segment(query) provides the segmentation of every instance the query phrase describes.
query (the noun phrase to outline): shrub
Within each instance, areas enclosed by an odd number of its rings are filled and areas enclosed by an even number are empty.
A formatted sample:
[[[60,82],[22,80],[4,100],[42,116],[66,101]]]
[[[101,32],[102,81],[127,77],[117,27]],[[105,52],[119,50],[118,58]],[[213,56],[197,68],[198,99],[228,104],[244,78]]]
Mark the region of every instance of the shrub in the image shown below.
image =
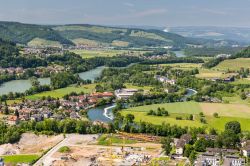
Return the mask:
[[[218,113],[215,112],[213,115],[216,119],[217,118],[219,117]]]
[[[70,148],[68,146],[64,146],[62,147],[57,151],[61,153],[66,153],[70,152]]]

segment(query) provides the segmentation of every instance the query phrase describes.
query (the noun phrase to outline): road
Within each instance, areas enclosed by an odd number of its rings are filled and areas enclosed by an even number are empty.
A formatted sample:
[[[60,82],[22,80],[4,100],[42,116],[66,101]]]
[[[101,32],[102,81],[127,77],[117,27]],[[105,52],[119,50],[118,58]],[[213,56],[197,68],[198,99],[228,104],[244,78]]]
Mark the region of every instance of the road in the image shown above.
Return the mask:
[[[68,134],[64,140],[63,140],[51,149],[35,163],[34,166],[51,166],[55,160],[60,160],[60,158],[54,158],[53,155],[55,153],[59,150],[60,147],[67,146],[73,146],[78,142],[80,141],[87,145],[90,142],[94,140],[94,136],[96,138],[99,136],[97,135],[86,135],[72,134]]]

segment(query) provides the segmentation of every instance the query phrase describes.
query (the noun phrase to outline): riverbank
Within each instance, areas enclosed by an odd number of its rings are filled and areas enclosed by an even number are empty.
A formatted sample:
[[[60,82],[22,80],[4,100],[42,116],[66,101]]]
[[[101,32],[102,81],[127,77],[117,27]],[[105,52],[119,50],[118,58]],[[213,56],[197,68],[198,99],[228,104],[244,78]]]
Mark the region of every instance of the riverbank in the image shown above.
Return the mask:
[[[6,95],[10,93],[10,92],[17,93],[23,93],[27,90],[28,90],[32,87],[31,80],[27,79],[28,80],[15,80],[6,82],[0,85],[0,95]],[[102,71],[107,67],[104,66],[102,66],[85,72],[79,73],[78,73],[80,78],[84,80],[89,80],[94,81],[96,78],[100,76]],[[38,78],[38,82],[39,81],[41,85],[50,85],[50,78]]]

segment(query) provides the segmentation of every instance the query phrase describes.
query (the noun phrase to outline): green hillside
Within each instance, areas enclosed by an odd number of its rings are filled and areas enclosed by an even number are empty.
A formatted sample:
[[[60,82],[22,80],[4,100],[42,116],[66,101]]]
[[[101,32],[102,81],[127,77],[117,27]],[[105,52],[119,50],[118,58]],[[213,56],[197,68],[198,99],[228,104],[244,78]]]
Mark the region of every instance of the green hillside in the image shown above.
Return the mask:
[[[201,44],[202,42],[198,39],[192,39],[183,37],[179,35],[165,32],[158,30],[144,30],[140,29],[120,28],[110,27],[91,25],[58,25],[60,26],[52,25],[44,25],[24,24],[16,22],[0,22],[0,38],[11,41],[16,43],[21,44],[36,46],[36,45],[41,46],[60,46],[64,44],[72,45],[77,44],[87,44],[91,46],[93,45],[104,46],[129,47],[154,47],[161,46],[172,45],[179,48],[184,48],[188,44]]]
[[[105,44],[109,43],[111,45],[136,47],[149,46],[161,46],[172,45],[176,47],[185,47],[186,44],[201,44],[193,39],[186,38],[176,34],[168,33],[158,30],[145,30],[139,29],[119,28],[109,27],[89,25],[64,25],[62,26],[55,26],[53,29],[67,39],[72,40],[79,39],[79,38],[87,40],[86,39],[100,43],[105,43]]]
[[[48,26],[37,25],[29,24],[25,24],[14,22],[0,22],[0,38],[11,41],[17,43],[22,44],[26,44],[35,38],[40,38],[45,40],[56,41],[57,41],[62,44],[73,44],[72,42],[64,38],[59,34]]]

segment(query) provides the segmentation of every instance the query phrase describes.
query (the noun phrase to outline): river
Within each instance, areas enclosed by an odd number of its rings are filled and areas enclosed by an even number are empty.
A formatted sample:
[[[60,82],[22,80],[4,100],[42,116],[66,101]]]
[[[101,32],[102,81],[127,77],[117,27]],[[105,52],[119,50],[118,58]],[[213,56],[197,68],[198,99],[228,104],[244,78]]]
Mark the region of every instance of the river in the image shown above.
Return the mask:
[[[112,108],[116,107],[113,105],[105,105],[107,106],[98,107],[90,109],[89,108],[87,115],[88,113],[88,118],[92,121],[110,122],[112,122],[113,119]]]
[[[174,53],[175,53],[177,57],[186,57],[185,53],[183,52],[185,51],[174,51]]]
[[[0,95],[9,94],[7,93],[13,92],[13,93],[17,92],[22,93],[31,88],[32,86],[31,81],[29,80],[11,80],[13,81],[6,82],[0,85]],[[49,85],[50,83],[50,78],[40,78],[38,79],[41,85]]]
[[[31,82],[28,78],[27,80],[14,80],[6,82],[0,85],[0,95],[9,94],[7,93],[13,92],[13,93],[17,92],[22,93],[31,88],[32,87]],[[88,79],[93,81],[98,77],[102,74],[101,73],[105,67],[106,66],[102,66],[85,72],[79,73],[79,77],[82,79],[86,80]],[[41,85],[49,85],[50,83],[50,78],[40,78],[38,79]]]
[[[88,118],[92,121],[111,122],[112,122],[112,121],[114,117],[112,111],[112,109],[116,106],[114,105],[107,105],[105,106],[93,108],[88,110]],[[187,92],[185,96],[181,99],[184,101],[186,101],[187,98],[191,96],[196,94],[197,92],[197,91],[193,89],[187,88]]]

